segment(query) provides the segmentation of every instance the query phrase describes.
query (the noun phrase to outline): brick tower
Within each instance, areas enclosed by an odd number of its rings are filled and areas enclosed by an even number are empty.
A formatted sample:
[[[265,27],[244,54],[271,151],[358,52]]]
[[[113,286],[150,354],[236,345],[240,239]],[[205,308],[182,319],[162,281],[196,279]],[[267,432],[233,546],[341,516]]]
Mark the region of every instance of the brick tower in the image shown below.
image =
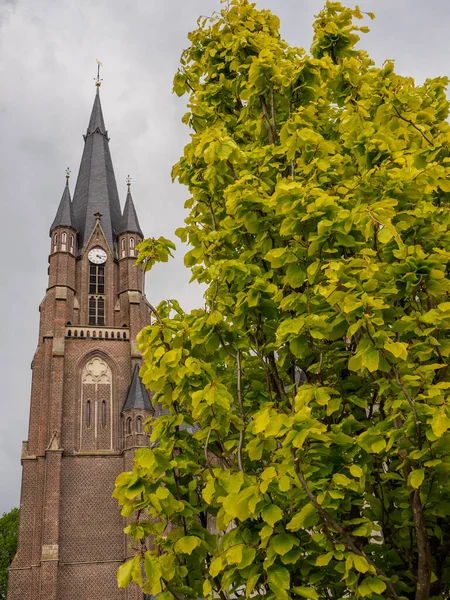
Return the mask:
[[[95,99],[86,135],[79,173],[72,202],[67,180],[56,215],[50,229],[49,284],[40,308],[40,325],[38,346],[32,362],[32,385],[28,441],[23,443],[22,460],[23,467],[18,551],[10,569],[8,600],[142,600],[139,589],[117,590],[116,569],[130,552],[123,532],[124,522],[112,493],[116,475],[131,468],[134,448],[148,444],[148,437],[143,431],[143,421],[153,412],[149,397],[138,375],[140,357],[136,350],[135,338],[140,329],[150,322],[150,312],[144,293],[144,276],[142,270],[135,266],[135,248],[143,237],[128,184],[126,203],[122,214],[109,147],[109,140],[101,108],[98,79]]]

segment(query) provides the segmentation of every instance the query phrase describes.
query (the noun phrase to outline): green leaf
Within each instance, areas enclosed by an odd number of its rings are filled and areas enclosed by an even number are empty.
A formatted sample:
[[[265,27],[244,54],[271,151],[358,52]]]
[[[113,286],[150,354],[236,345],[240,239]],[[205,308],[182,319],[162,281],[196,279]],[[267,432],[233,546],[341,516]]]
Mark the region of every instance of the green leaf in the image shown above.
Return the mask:
[[[227,550],[226,555],[228,564],[237,564],[242,562],[243,556],[243,552],[245,548],[245,544],[237,544],[232,546]]]
[[[408,479],[408,485],[409,485],[414,488],[417,489],[422,485],[424,478],[425,474],[425,470],[422,468],[423,469],[418,469],[414,470],[409,474]]]
[[[372,591],[380,595],[386,590],[386,584],[380,579],[376,577],[370,577],[365,580]]]
[[[379,353],[377,349],[373,348],[369,348],[362,354],[361,358],[362,362],[362,366],[365,366],[370,372],[374,372],[378,369],[379,365]]]
[[[333,557],[333,552],[329,552],[325,554],[317,557],[316,562],[316,566],[327,566]]]
[[[291,482],[290,478],[286,476],[282,476],[278,481],[278,485],[281,492],[285,492],[289,490],[291,486]]]
[[[379,453],[386,449],[386,442],[383,438],[379,438],[377,439],[371,443],[371,451],[375,453]]]
[[[209,571],[210,575],[214,578],[219,574],[223,567],[222,558],[219,556],[212,560]]]
[[[388,243],[393,237],[394,235],[393,231],[389,228],[387,227],[383,227],[383,228],[379,230],[377,235],[378,239],[378,241],[384,244]]]
[[[407,344],[402,342],[389,342],[389,341],[384,344],[384,348],[387,350],[397,358],[401,358],[402,360],[406,360],[408,356],[407,348]]]
[[[117,574],[118,587],[123,588],[127,587],[132,580],[133,560],[134,562],[135,558],[126,562],[119,566]]]
[[[302,528],[307,528],[316,523],[318,520],[316,509],[312,503],[309,503],[302,508],[299,513],[296,514],[286,526],[286,528],[293,531],[297,531]]]
[[[349,467],[349,470],[353,477],[360,478],[364,475],[362,468],[359,466],[355,464],[354,464]]]
[[[128,586],[133,579],[138,585],[142,586],[141,562],[139,554],[132,559],[124,563],[119,567],[117,575],[118,587],[120,588],[124,588]]]
[[[292,549],[296,540],[294,537],[284,533],[282,533],[277,535],[272,538],[270,543],[276,553],[283,556]]]
[[[444,411],[439,411],[434,414],[431,424],[431,427],[434,435],[439,439],[450,427],[450,419]]]
[[[201,539],[195,536],[188,535],[180,538],[176,543],[174,547],[177,553],[191,554],[193,550],[201,544]]]
[[[286,568],[279,565],[273,565],[267,569],[268,582],[271,589],[276,590],[276,589],[287,590],[290,588],[290,573]]]
[[[242,558],[238,566],[239,569],[243,569],[249,566],[254,562],[256,554],[256,552],[255,548],[247,546],[248,547],[245,547],[242,553]]]
[[[312,600],[318,600],[319,598],[319,594],[313,588],[302,586],[295,586],[297,587],[293,587],[293,591],[298,595],[304,598],[306,598]]]
[[[248,575],[246,587],[246,597],[250,597],[256,585],[256,584],[261,576],[261,566],[258,564],[252,567]]]
[[[351,555],[352,561],[356,570],[362,573],[366,573],[369,570],[370,566],[368,562],[365,557],[359,555],[353,554]]]
[[[269,524],[272,527],[279,521],[282,519],[283,513],[280,508],[280,507],[274,504],[270,504],[265,506],[264,506],[261,512],[261,516],[265,522]]]

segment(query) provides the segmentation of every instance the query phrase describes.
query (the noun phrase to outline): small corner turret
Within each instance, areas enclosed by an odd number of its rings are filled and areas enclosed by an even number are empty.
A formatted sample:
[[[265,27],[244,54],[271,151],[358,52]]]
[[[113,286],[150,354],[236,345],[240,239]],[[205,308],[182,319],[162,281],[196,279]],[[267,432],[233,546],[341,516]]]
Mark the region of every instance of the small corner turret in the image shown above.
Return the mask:
[[[144,430],[144,424],[147,419],[155,413],[147,390],[143,384],[139,374],[139,366],[135,365],[130,385],[128,389],[124,405],[122,411],[124,434],[125,449],[137,447],[146,446],[148,437]]]
[[[51,246],[51,254],[57,252],[68,252],[75,255],[76,249],[76,228],[74,224],[74,218],[72,208],[72,204],[69,186],[70,170],[68,167],[66,170],[66,182],[58,209],[54,220],[50,228],[50,235],[52,239]]]
[[[127,184],[127,194],[120,227],[118,234],[118,254],[119,260],[125,258],[135,258],[136,254],[135,248],[142,240],[144,236],[141,229],[132,197],[130,188],[131,186],[131,179],[128,174],[126,182]]]

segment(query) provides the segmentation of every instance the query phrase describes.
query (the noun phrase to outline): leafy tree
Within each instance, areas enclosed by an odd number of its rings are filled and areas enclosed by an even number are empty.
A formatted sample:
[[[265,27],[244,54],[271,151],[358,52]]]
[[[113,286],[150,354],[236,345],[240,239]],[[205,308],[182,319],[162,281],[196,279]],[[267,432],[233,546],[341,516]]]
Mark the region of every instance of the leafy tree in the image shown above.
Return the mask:
[[[114,493],[130,521],[127,531],[135,540],[136,556],[119,568],[119,586],[126,586],[132,579],[159,598],[312,598],[450,598],[450,490],[448,480],[450,468],[450,277],[450,133],[445,78],[428,79],[421,85],[396,73],[390,60],[379,69],[356,44],[367,28],[355,24],[366,15],[329,1],[315,22],[311,54],[289,45],[280,37],[278,17],[244,0],[233,0],[217,15],[199,20],[173,85],[177,95],[189,94],[188,112],[183,120],[192,130],[191,140],[172,175],[189,188],[187,225],[176,233],[192,247],[185,259],[194,280],[207,285],[205,307],[186,314],[174,299],[155,308],[155,323],[141,332],[138,342],[144,359],[141,375],[164,411],[150,423],[154,447],[137,451],[133,471],[119,475]],[[162,239],[142,242],[139,261],[148,267],[169,255],[173,245]]]
[[[17,546],[18,525],[19,517],[19,508],[15,508],[7,513],[3,513],[2,517],[0,517],[0,600],[6,600],[7,595],[8,573],[8,569],[15,554]]]

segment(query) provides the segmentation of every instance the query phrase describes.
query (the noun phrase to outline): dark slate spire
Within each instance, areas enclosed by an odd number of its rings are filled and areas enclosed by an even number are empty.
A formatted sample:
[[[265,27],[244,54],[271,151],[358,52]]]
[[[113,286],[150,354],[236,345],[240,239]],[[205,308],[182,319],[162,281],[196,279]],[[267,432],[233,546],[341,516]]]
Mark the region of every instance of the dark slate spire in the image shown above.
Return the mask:
[[[54,220],[52,224],[50,229],[50,233],[55,228],[59,226],[66,226],[71,227],[75,229],[74,222],[74,218],[72,210],[72,205],[69,187],[68,182],[69,178],[66,174],[66,183],[59,206]]]
[[[110,248],[114,252],[114,241],[121,224],[121,210],[112,162],[109,147],[109,141],[100,103],[99,86],[97,90],[86,136],[84,136],[85,144],[73,200],[73,211],[76,228],[79,233],[79,245],[80,251],[85,246],[96,224],[95,213],[99,211],[102,215],[101,225]]]
[[[121,225],[119,233],[123,233],[127,232],[132,233],[138,233],[142,238],[144,237],[141,229],[139,223],[137,215],[132,198],[129,186],[128,187],[128,191],[124,208]]]
[[[131,382],[129,386],[125,403],[123,408],[123,412],[133,409],[142,409],[153,413],[153,409],[151,404],[149,395],[147,390],[144,386],[139,376],[139,367],[136,365],[134,369]]]

